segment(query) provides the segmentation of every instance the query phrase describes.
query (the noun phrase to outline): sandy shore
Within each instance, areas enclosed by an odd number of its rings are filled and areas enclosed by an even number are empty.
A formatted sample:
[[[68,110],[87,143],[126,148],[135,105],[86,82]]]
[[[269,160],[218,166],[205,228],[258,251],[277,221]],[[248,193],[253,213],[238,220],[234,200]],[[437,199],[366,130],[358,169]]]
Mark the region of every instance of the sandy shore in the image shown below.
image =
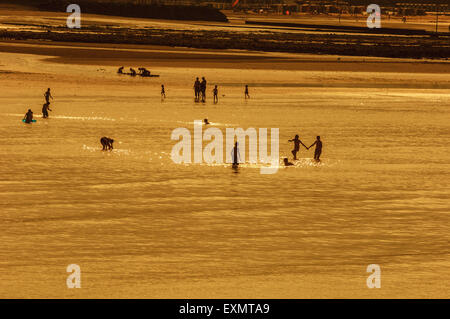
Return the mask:
[[[33,41],[2,41],[0,45],[0,52],[11,53],[29,54],[45,56],[45,60],[65,64],[69,63],[74,64],[111,66],[144,64],[153,67],[171,67],[222,68],[282,70],[327,71],[407,73],[417,73],[446,74],[450,73],[450,61],[422,61],[402,59],[356,57],[348,57],[317,55],[270,53],[229,50],[225,51],[221,50],[189,49],[155,46],[70,43],[48,43],[44,44]]]

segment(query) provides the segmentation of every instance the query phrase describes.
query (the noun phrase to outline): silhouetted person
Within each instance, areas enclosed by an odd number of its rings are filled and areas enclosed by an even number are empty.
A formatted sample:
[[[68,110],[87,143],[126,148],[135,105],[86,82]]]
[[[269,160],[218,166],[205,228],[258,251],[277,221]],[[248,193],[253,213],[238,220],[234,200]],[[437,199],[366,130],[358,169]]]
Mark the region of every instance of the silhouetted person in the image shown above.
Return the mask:
[[[231,153],[231,154],[233,161],[233,167],[237,167],[239,164],[240,155],[238,147],[238,142],[235,142],[235,145]]]
[[[322,150],[322,141],[320,140],[320,136],[317,136],[317,138],[315,142],[308,148],[310,148],[315,145],[316,145],[314,156],[314,158],[316,161],[320,161],[320,157]]]
[[[138,69],[140,71],[140,75],[144,77],[149,77],[150,75],[150,70],[149,72],[146,68],[143,67]]]
[[[207,82],[205,78],[206,77],[202,77],[202,80],[200,84],[200,89],[202,98],[202,102],[205,102],[206,98],[206,90]]]
[[[198,101],[200,97],[201,85],[201,84],[198,77],[197,77],[195,82],[194,84],[195,100]]]
[[[250,98],[249,94],[248,85],[245,85],[245,99]]]
[[[210,124],[208,120],[209,119],[204,119],[204,124],[206,125]]]
[[[130,75],[132,76],[136,76],[136,71],[132,68],[130,68]]]
[[[303,144],[299,138],[299,135],[295,135],[294,139],[289,140],[289,142],[294,142],[294,149],[292,151],[293,157],[294,155],[294,160],[297,160],[297,153],[299,152],[300,148],[300,144],[304,146],[307,150],[309,148],[304,144]]]
[[[122,74],[123,74],[123,72],[124,66],[122,66],[118,69],[117,73]]]
[[[43,118],[48,118],[48,111],[52,111],[49,107],[50,103],[45,103],[44,105],[43,103],[42,112]]]
[[[161,99],[165,99],[166,97],[165,93],[165,89],[164,85],[161,85]]]
[[[45,96],[46,103],[50,103],[50,98],[53,99],[53,98],[50,91],[52,90],[49,87],[48,89],[44,94],[44,98]]]
[[[112,150],[113,148],[113,146],[114,140],[110,138],[106,137],[102,137],[100,140],[100,141],[102,145],[102,150]]]
[[[25,123],[28,123],[26,124],[32,123],[33,119],[33,113],[30,108],[27,113],[26,113],[24,117]]]
[[[214,103],[217,103],[218,101],[218,88],[216,84],[213,90],[213,99]]]
[[[284,165],[287,166],[293,166],[294,164],[288,161],[288,158],[284,158]]]

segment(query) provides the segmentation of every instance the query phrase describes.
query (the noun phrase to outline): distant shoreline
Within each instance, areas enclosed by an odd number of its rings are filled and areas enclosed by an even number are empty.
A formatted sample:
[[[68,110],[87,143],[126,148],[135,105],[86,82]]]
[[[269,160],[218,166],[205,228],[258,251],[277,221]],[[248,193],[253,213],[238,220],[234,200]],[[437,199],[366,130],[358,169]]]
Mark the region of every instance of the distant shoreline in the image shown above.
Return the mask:
[[[254,51],[317,54],[352,56],[425,59],[450,59],[449,37],[429,37],[358,35],[350,34],[294,33],[272,32],[259,33],[256,35],[251,32],[245,33],[244,32],[200,30],[135,29],[131,30],[103,27],[103,28],[88,26],[79,30],[56,27],[51,27],[39,32],[24,30],[0,30],[0,39],[7,40],[41,40],[61,42],[156,45],[161,46],[224,50],[229,49]]]
[[[370,57],[338,57],[334,55],[318,55],[274,53],[227,50],[193,49],[146,45],[80,43],[65,43],[26,41],[0,41],[0,53],[27,54],[42,56],[44,61],[54,63],[105,66],[112,66],[116,68],[122,65],[141,65],[153,70],[161,67],[188,68],[212,68],[235,69],[307,71],[357,72],[382,73],[450,74],[450,61],[437,61],[409,59],[397,59]],[[444,88],[450,88],[447,82],[439,82],[427,84],[426,87],[439,89]],[[400,87],[414,87],[417,83],[390,84]],[[357,82],[350,85],[359,87],[363,87],[367,84]],[[313,86],[320,86],[324,83],[318,83]],[[313,85],[307,82],[304,86]]]
[[[412,59],[450,59],[450,36],[440,35],[398,35],[345,32],[337,32],[326,29],[314,29],[304,30],[296,28],[270,27],[244,24],[244,19],[235,19],[233,23],[207,23],[200,21],[190,22],[167,20],[114,17],[103,15],[83,14],[82,29],[69,29],[66,25],[67,13],[38,11],[25,8],[20,11],[2,11],[4,15],[1,21],[0,41],[33,41],[45,43],[78,43],[107,45],[137,45],[179,47],[192,49],[225,50],[241,50],[253,52],[284,53],[363,57],[401,58]],[[311,19],[311,25],[324,24],[319,20]],[[345,25],[346,30],[353,27]]]

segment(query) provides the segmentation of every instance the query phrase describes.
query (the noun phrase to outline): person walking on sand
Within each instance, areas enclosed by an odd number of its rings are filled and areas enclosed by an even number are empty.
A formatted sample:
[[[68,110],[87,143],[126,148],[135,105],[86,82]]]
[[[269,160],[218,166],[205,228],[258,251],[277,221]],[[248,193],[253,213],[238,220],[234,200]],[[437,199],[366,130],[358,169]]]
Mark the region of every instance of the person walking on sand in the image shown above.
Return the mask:
[[[300,148],[300,144],[304,146],[307,150],[309,148],[299,139],[299,135],[295,135],[294,139],[289,140],[289,142],[294,142],[294,149],[292,151],[293,157],[294,155],[294,160],[297,160],[297,153],[299,152]]]
[[[249,94],[248,85],[245,85],[245,99],[249,99],[250,98]]]
[[[51,94],[51,90],[49,87],[48,89],[44,94],[44,98],[45,96],[46,103],[50,103],[50,98],[53,99],[52,95]]]
[[[316,145],[314,156],[314,159],[319,162],[322,150],[322,141],[320,139],[320,135],[319,137],[318,135],[316,140],[308,149],[315,145]]]
[[[32,123],[33,119],[33,113],[30,108],[27,113],[26,113],[24,117],[25,123],[28,123],[26,124]]]
[[[216,84],[213,90],[213,102],[216,103],[218,102],[218,88]]]
[[[165,93],[165,89],[164,85],[161,85],[161,98],[163,101],[166,97]]]
[[[202,77],[201,85],[200,86],[201,90],[202,102],[205,102],[206,100],[206,90],[207,82],[205,78],[206,77]]]
[[[49,107],[50,103],[45,103],[44,105],[43,103],[42,112],[42,117],[44,118],[48,118],[48,111],[52,111]]]

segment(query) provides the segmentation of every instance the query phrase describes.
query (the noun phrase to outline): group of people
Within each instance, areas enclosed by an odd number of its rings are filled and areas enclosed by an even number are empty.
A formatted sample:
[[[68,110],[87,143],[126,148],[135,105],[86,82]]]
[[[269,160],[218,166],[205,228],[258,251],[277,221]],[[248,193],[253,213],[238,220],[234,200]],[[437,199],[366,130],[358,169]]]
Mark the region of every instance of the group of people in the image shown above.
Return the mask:
[[[297,160],[297,154],[300,150],[300,146],[303,145],[308,150],[315,145],[314,159],[319,163],[322,150],[322,142],[319,135],[316,137],[316,141],[308,147],[300,139],[298,133],[293,139],[287,140],[294,143],[294,148],[292,151],[294,161]],[[194,85],[196,102],[201,98],[202,102],[205,102],[206,96],[206,80],[203,76],[200,83],[198,76]],[[50,108],[50,99],[53,99],[50,87],[44,94],[45,102],[42,108],[42,118],[48,118],[48,111],[52,111]],[[110,149],[111,151],[114,140],[106,137],[102,137],[101,142],[104,150]],[[33,113],[30,108],[25,115],[23,121],[26,123],[33,123]],[[238,144],[236,143],[234,148],[234,152],[233,156],[235,165],[237,165],[238,149]],[[218,89],[216,84],[213,90],[214,102],[217,103],[218,99]],[[161,99],[165,98],[165,89],[164,85],[161,85]],[[291,166],[295,164],[289,162],[288,158],[284,158],[284,162],[285,166]],[[250,98],[248,90],[248,84],[245,87],[245,99]],[[208,119],[204,119],[204,124],[209,125],[210,123]]]
[[[206,100],[206,94],[207,82],[205,78],[206,77],[202,77],[202,81],[200,81],[199,77],[197,77],[194,83],[194,87],[195,101],[197,102],[202,101],[200,102],[205,102]],[[215,85],[213,91],[212,89],[213,95],[213,102],[216,103],[218,102],[218,96],[219,94],[217,85]],[[249,99],[250,98],[248,85],[245,85],[245,89],[244,94],[245,99]]]
[[[292,139],[288,141],[290,142],[294,142],[294,148],[292,151],[293,157],[294,155],[294,160],[297,160],[297,153],[298,153],[300,149],[300,145],[303,145],[308,151],[311,147],[315,146],[314,161],[315,159],[318,163],[320,160],[320,158],[322,150],[322,142],[319,135],[316,137],[316,141],[308,147],[299,139],[299,135],[294,135],[296,136]],[[288,158],[284,158],[284,162],[285,166],[290,166],[294,165],[294,164],[288,161]]]
[[[206,100],[206,92],[207,82],[205,78],[206,77],[202,77],[202,81],[201,82],[197,76],[195,83],[194,84],[195,101],[197,102],[201,100],[203,102],[207,101]]]
[[[151,76],[151,72],[145,68],[143,67],[138,68],[139,73],[134,69],[133,68],[129,68],[130,72],[128,73],[124,73],[124,66],[122,66],[118,69],[117,73],[120,74],[125,74],[133,76],[139,75],[145,77],[149,77]]]
[[[54,99],[53,98],[51,94],[51,90],[49,87],[45,93],[44,92],[45,103],[43,104],[42,111],[42,117],[44,118],[48,118],[49,114],[48,115],[48,111],[52,111],[50,108],[50,99]],[[31,109],[29,109],[25,115],[23,119],[24,122],[28,124],[33,122],[33,113]]]
[[[308,147],[299,139],[299,135],[295,135],[294,139],[289,140],[289,142],[294,142],[294,148],[292,151],[293,157],[294,155],[294,160],[297,160],[297,154],[300,149],[300,145],[302,145],[308,150],[315,145],[316,146],[314,156],[314,161],[320,162],[320,157],[322,150],[322,142],[319,135],[316,137],[316,141]],[[231,153],[232,158],[233,162],[233,168],[237,168],[239,165],[240,157],[238,145],[238,142],[235,142],[233,149]],[[293,166],[294,164],[290,162],[286,156],[284,159],[284,166]],[[208,119],[204,119],[205,124],[209,124]]]

